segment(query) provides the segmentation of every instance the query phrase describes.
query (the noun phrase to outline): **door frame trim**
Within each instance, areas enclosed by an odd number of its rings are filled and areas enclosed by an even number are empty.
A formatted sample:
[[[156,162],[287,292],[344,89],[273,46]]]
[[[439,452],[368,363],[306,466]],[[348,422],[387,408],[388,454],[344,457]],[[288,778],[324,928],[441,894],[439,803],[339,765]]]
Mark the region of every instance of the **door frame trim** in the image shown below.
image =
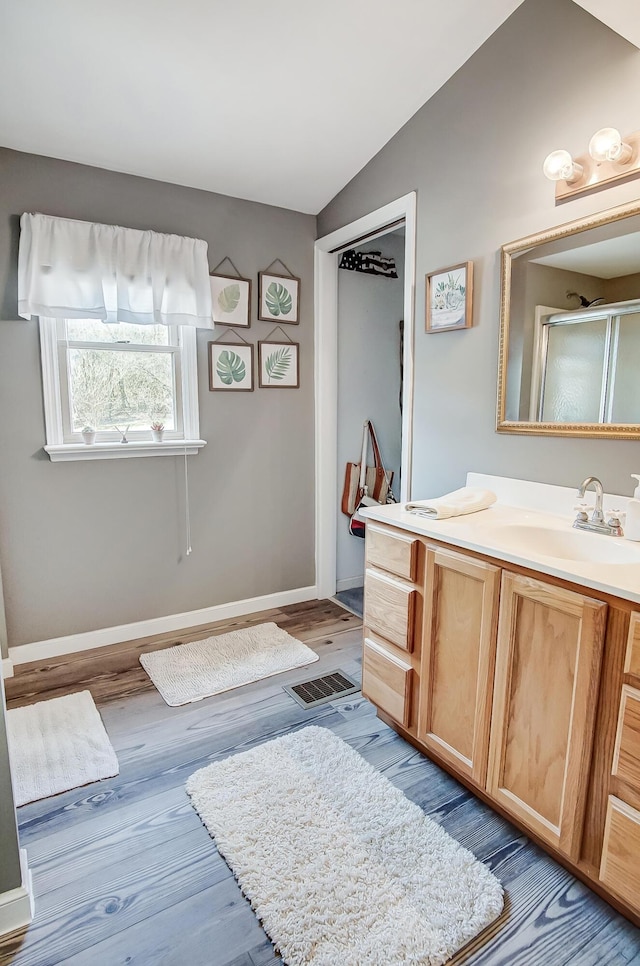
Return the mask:
[[[414,381],[415,285],[416,257],[416,192],[412,191],[390,203],[318,239],[314,251],[314,303],[315,325],[314,341],[316,490],[315,497],[316,581],[319,598],[332,597],[336,591],[336,571],[337,508],[339,497],[339,485],[337,459],[337,427],[338,413],[337,398],[338,258],[339,252],[364,235],[372,234],[399,219],[404,219],[405,235],[404,296],[403,398],[400,502],[407,502],[411,493]]]

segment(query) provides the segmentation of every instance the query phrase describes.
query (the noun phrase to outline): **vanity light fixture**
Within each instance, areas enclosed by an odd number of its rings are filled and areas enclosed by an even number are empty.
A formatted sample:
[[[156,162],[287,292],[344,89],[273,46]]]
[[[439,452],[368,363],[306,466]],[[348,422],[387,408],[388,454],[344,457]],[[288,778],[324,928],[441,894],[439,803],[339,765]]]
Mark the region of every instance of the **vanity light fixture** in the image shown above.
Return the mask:
[[[609,127],[598,130],[592,137],[589,143],[588,154],[574,159],[568,151],[562,150],[553,151],[546,158],[543,167],[545,176],[556,183],[556,202],[606,186],[620,180],[640,177],[640,131],[623,137],[617,129]]]
[[[570,184],[574,184],[581,179],[584,171],[583,166],[575,162],[568,151],[560,149],[552,152],[547,156],[544,162],[543,167],[544,174],[549,180],[556,181],[562,180]]]
[[[601,129],[592,136],[589,145],[589,153],[592,159],[598,162],[613,161],[623,164],[629,163],[633,154],[633,148],[628,143],[624,142],[618,130],[610,127]]]

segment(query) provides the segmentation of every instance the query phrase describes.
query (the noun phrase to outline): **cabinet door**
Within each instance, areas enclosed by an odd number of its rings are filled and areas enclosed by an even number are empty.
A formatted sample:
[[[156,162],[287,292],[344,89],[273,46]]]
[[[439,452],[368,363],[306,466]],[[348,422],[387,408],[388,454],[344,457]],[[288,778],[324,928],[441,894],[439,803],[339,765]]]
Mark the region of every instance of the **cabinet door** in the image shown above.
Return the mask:
[[[488,790],[495,800],[524,822],[542,838],[576,861],[579,857],[607,604],[536,580],[504,573],[502,583],[488,777]]]
[[[492,696],[500,569],[457,552],[445,550],[428,550],[418,737],[424,744],[454,765],[457,770],[484,786],[486,776]]]

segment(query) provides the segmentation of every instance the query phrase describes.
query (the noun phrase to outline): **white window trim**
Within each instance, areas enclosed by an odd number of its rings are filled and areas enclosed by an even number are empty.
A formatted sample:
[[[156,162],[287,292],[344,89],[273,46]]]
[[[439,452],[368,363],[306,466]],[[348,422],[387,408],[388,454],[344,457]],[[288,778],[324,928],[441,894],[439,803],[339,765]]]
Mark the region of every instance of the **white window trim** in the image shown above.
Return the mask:
[[[161,442],[142,440],[132,440],[128,443],[115,442],[100,442],[89,445],[82,443],[65,443],[62,411],[57,329],[56,319],[40,318],[41,357],[46,436],[45,450],[52,461],[87,460],[157,456],[195,455],[207,443],[200,438],[197,369],[197,333],[195,327],[185,326],[180,328],[182,397],[184,438],[172,437]]]

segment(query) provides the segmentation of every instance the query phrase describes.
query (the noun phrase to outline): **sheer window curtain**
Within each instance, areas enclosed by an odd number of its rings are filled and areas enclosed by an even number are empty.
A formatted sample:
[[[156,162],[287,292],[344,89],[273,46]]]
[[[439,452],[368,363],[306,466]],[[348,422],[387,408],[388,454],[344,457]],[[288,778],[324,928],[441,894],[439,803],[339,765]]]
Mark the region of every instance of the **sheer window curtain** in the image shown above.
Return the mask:
[[[72,220],[40,214],[24,213],[21,218],[18,275],[18,311],[22,318],[29,319],[35,316],[72,319],[100,319],[106,322],[125,322],[143,324],[185,325],[213,329],[207,249],[206,241],[187,237]]]

